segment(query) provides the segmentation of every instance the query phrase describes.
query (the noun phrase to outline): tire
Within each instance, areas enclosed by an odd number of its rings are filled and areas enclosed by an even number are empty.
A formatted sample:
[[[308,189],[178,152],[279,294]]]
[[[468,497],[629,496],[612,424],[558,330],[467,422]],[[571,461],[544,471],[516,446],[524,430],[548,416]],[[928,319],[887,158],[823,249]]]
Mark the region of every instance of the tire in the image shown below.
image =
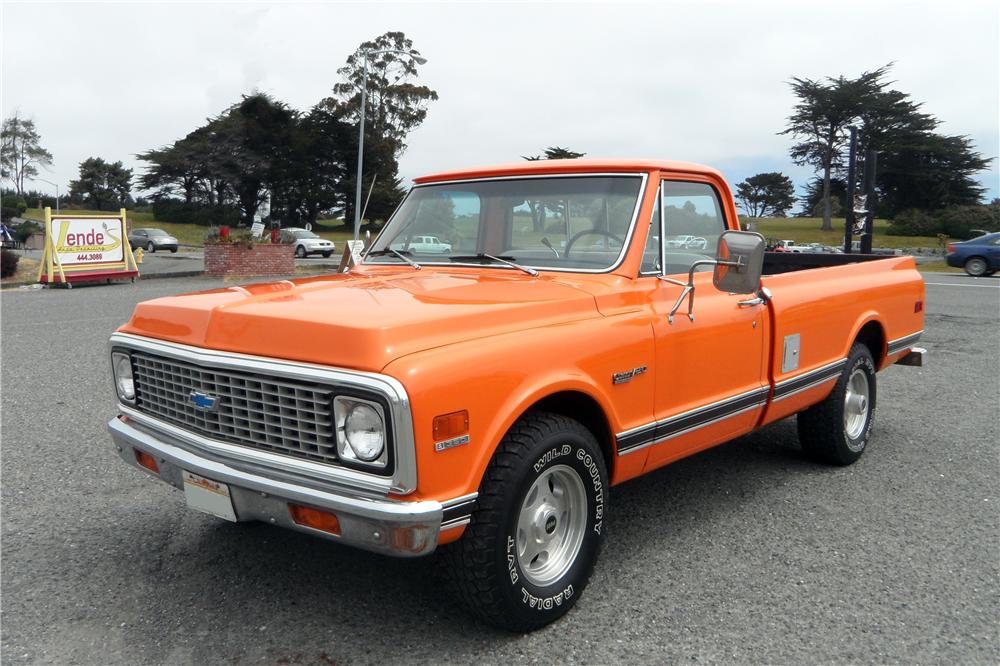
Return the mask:
[[[298,258],[306,258],[307,254],[304,247],[300,245],[296,247],[295,252],[295,256]]]
[[[150,254],[155,252],[155,245],[151,240],[147,245],[147,250]]]
[[[573,606],[588,583],[602,544],[608,501],[608,479],[603,457],[593,434],[578,422],[564,416],[545,412],[526,413],[507,433],[489,465],[480,486],[477,507],[461,540],[442,549],[444,572],[461,602],[486,623],[512,631],[531,631],[557,620]]]
[[[178,248],[171,248],[170,252],[172,253],[176,253],[178,252]]]
[[[876,370],[871,352],[866,345],[856,343],[851,350],[844,370],[830,395],[823,401],[798,414],[797,421],[798,437],[804,453],[809,457],[823,463],[845,466],[854,463],[864,453],[870,438],[877,402]]]
[[[981,257],[971,257],[964,263],[964,269],[967,274],[974,277],[981,277],[986,275],[988,271],[988,265],[985,259]]]
[[[332,252],[323,252],[322,255],[324,258],[328,258],[331,256]]]

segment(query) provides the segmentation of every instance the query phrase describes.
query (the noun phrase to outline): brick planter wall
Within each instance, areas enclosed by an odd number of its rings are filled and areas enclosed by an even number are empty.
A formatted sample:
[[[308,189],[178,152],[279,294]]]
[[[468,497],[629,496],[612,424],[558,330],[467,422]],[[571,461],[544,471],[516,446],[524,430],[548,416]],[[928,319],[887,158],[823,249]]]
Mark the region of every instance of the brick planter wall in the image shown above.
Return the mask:
[[[292,244],[257,244],[250,250],[240,244],[220,243],[218,244],[205,244],[204,251],[205,274],[209,277],[224,277],[233,276],[242,277],[280,275],[290,275],[295,273],[294,252]]]

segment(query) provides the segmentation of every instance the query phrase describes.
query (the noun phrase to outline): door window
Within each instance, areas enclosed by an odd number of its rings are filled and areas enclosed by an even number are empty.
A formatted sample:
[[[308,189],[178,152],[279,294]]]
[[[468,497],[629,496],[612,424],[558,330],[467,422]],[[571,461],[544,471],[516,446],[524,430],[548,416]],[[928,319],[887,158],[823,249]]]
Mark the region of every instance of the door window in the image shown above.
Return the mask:
[[[687,273],[695,261],[715,258],[719,236],[726,230],[725,219],[717,191],[710,184],[678,181],[664,181],[661,190],[662,211],[664,231],[663,238],[665,254],[665,274]],[[705,266],[703,270],[710,270],[711,266]]]

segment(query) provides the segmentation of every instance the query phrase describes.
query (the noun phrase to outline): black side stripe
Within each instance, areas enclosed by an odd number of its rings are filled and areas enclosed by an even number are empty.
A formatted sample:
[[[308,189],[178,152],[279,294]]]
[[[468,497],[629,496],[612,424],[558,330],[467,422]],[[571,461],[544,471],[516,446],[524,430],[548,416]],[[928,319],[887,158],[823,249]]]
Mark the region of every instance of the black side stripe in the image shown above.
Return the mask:
[[[769,389],[765,387],[742,395],[737,396],[655,423],[647,425],[617,436],[616,441],[619,455],[643,446],[668,439],[688,431],[706,426],[763,404],[766,400]]]
[[[834,363],[784,381],[775,384],[774,401],[779,400],[816,385],[826,382],[840,374],[846,364],[846,358]]]
[[[892,355],[911,347],[921,338],[923,332],[922,330],[908,336],[891,341],[887,344],[888,350],[888,354]]]
[[[476,499],[474,498],[463,502],[443,508],[442,516],[442,527],[447,527],[449,523],[456,523],[461,521],[470,517],[476,506]]]

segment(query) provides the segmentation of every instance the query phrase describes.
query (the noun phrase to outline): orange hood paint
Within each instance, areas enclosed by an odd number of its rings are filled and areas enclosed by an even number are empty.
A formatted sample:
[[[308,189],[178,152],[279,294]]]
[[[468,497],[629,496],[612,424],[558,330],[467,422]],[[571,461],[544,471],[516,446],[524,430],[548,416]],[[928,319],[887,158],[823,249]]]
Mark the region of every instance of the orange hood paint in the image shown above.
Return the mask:
[[[396,358],[435,347],[536,327],[600,316],[593,296],[553,276],[532,277],[504,270],[426,268],[420,272],[395,267],[388,269],[355,269],[354,273],[239,286],[156,299],[139,304],[121,331],[200,347],[378,372]]]

